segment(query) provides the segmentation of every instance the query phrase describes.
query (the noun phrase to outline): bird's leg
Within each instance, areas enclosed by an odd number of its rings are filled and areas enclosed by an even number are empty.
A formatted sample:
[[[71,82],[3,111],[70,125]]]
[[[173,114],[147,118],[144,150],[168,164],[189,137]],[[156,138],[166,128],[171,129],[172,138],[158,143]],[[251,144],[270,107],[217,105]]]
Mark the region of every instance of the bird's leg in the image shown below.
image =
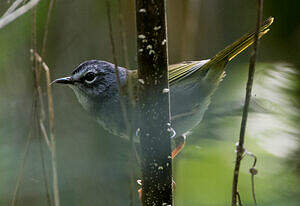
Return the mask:
[[[176,137],[175,142],[175,147],[172,152],[171,155],[172,159],[174,159],[180,152],[184,147],[185,143],[186,137],[185,135],[181,135],[183,136]],[[142,189],[141,187],[138,191],[139,197],[142,202]],[[172,189],[174,190],[176,185],[175,181],[172,178]],[[141,180],[137,180],[137,183],[141,186],[142,186],[142,182]]]

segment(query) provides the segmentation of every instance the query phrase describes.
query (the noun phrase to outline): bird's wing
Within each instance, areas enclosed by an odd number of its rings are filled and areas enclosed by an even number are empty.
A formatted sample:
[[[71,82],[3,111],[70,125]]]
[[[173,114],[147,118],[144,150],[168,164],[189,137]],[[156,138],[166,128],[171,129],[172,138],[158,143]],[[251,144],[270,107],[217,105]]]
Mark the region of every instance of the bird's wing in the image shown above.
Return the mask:
[[[169,65],[168,69],[169,71],[169,83],[171,84],[175,82],[177,81],[175,80],[180,80],[197,70],[202,66],[210,60],[203,60],[201,61],[188,61],[182,62],[177,64]],[[128,71],[127,75],[134,79],[138,80],[138,71],[136,70],[128,70]]]
[[[251,32],[246,34],[237,40],[232,44],[228,46],[216,55],[210,60],[194,61],[189,61],[176,64],[169,66],[169,82],[171,85],[189,77],[194,77],[200,76],[203,72],[205,73],[209,68],[213,69],[214,68],[219,68],[215,65],[219,64],[224,66],[227,65],[219,62],[223,61],[226,62],[230,61],[240,53],[253,44],[255,36],[255,32]],[[274,19],[273,17],[269,17],[260,28],[259,38],[260,38],[269,31],[268,27],[272,24]],[[131,73],[133,74],[137,80],[137,70]]]
[[[246,34],[237,40],[232,44],[228,46],[216,55],[211,59],[209,60],[197,61],[193,61],[185,62],[169,66],[169,80],[170,84],[177,82],[184,79],[189,76],[198,76],[200,75],[209,68],[214,68],[214,65],[220,64],[218,63],[222,61],[226,62],[230,61],[240,53],[254,43],[255,32],[251,32]],[[269,17],[260,28],[259,38],[260,38],[269,31],[268,27],[273,23],[274,17]]]
[[[192,61],[184,62],[172,65],[169,66],[169,83],[172,84],[178,81],[183,79],[201,68],[204,64],[208,62],[210,60],[203,60],[201,61]]]

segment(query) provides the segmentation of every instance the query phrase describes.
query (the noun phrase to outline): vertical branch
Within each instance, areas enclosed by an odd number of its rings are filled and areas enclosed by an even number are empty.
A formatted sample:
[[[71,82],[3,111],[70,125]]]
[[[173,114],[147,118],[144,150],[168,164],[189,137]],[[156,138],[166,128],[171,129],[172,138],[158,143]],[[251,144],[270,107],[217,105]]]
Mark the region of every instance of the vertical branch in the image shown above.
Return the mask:
[[[163,205],[172,205],[172,167],[170,137],[170,119],[169,96],[168,71],[167,40],[165,8],[165,0],[160,1],[136,0],[136,15],[137,37],[137,49],[139,74],[139,80],[140,120],[140,130],[141,155],[142,177],[142,201],[144,206]]]
[[[258,48],[259,42],[259,31],[261,24],[262,20],[263,4],[263,0],[257,0],[258,2],[257,18],[256,29],[255,37],[254,38],[253,51],[251,54],[249,68],[248,78],[246,90],[246,95],[244,105],[242,118],[241,125],[239,140],[237,147],[237,152],[235,165],[233,182],[232,191],[232,206],[236,206],[237,202],[238,191],[237,187],[238,183],[239,172],[241,161],[242,160],[245,149],[244,150],[245,133],[247,121],[249,104],[250,102],[253,82],[255,70],[255,65]],[[255,200],[255,204],[256,206],[256,202]]]

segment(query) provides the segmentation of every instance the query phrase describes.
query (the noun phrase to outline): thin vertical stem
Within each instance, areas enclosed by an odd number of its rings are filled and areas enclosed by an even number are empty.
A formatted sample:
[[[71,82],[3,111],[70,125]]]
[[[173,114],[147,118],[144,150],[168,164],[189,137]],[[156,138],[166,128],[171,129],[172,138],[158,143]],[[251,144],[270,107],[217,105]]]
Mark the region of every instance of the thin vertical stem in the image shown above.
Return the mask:
[[[55,0],[50,0],[49,6],[47,14],[46,24],[45,24],[43,40],[42,47],[41,57],[44,58],[45,58],[46,52],[47,39],[48,37],[49,26],[51,18],[52,11],[54,6]]]
[[[123,21],[124,17],[121,2],[120,0],[118,2],[119,7],[118,11],[119,15],[118,16],[119,24],[121,31],[121,42],[123,58],[123,62],[125,63],[125,68],[130,69],[128,53],[128,50],[126,40],[127,39]],[[129,135],[130,144],[131,148],[130,160],[129,161],[130,167],[129,171],[130,175],[130,189],[129,194],[130,202],[130,206],[133,206],[134,202],[134,194],[135,190],[134,183],[135,185],[134,176],[134,167],[135,165],[134,158],[136,155],[136,150],[133,139],[133,136],[132,131]],[[128,90],[129,97],[131,101],[131,107],[134,111],[135,107],[135,100],[133,94],[133,80],[130,75],[130,78],[128,82],[129,83]],[[133,119],[135,115],[131,114],[131,119]]]
[[[46,77],[47,90],[48,102],[48,113],[49,118],[48,119],[49,123],[50,137],[50,141],[51,143],[49,148],[51,155],[51,159],[53,178],[53,186],[54,200],[54,204],[55,206],[59,206],[60,205],[59,194],[58,180],[57,169],[56,150],[56,146],[54,132],[54,116],[53,101],[51,87],[50,83],[51,83],[50,75],[50,71],[49,68],[38,53],[37,53],[32,50],[32,52],[36,60],[40,63],[42,68],[44,69]]]
[[[28,154],[32,138],[33,135],[32,135],[34,119],[35,114],[37,110],[36,108],[35,93],[33,96],[33,100],[34,100],[32,105],[31,116],[30,127],[26,142],[22,162],[20,166],[14,191],[12,199],[11,206],[15,206],[17,201],[17,198],[20,186],[22,181],[24,170],[24,169]]]
[[[109,32],[111,44],[112,49],[113,61],[115,65],[115,70],[117,81],[120,97],[120,101],[122,112],[123,119],[126,127],[127,133],[127,135],[130,135],[130,125],[128,119],[128,115],[124,100],[122,94],[120,77],[118,68],[118,64],[115,49],[115,45],[113,35],[112,24],[110,6],[110,1],[108,0],[106,0],[107,9],[107,13],[109,28]]]
[[[38,135],[40,151],[41,160],[42,168],[42,174],[43,176],[46,195],[46,198],[48,205],[49,206],[53,205],[51,203],[50,193],[48,187],[49,189],[49,185],[47,176],[46,171],[46,167],[44,155],[44,151],[42,142],[41,129],[39,125],[39,121],[36,116],[35,120],[36,130],[38,131]]]
[[[258,205],[257,204],[255,195],[255,191],[254,176],[256,175],[252,174],[251,175],[251,182],[252,190],[251,188],[252,193],[252,197],[254,202],[254,206]]]
[[[49,206],[51,206],[51,200],[50,196],[48,180],[46,171],[46,167],[42,142],[41,133],[41,129],[39,125],[40,120],[38,120],[39,116],[38,111],[37,111],[35,116],[35,120],[34,124],[36,125],[36,129],[38,132],[38,136],[40,147],[40,153],[41,157],[42,169],[43,176],[47,202]],[[36,33],[37,15],[37,9],[36,6],[33,10],[33,14],[32,31],[32,40],[31,38],[32,49],[35,50],[37,49],[37,37]],[[35,100],[37,105],[38,105],[38,100],[37,96],[39,92],[38,89],[37,74],[38,66],[37,61],[33,54],[31,54],[32,58],[31,57],[32,64],[32,68],[34,73],[35,85],[34,89],[35,91],[34,102]],[[37,106],[36,108],[34,109],[38,110]]]
[[[119,74],[118,65],[115,48],[112,25],[110,0],[106,0],[107,11],[107,15],[109,28],[109,33],[111,44],[112,49],[113,61],[115,65],[115,70],[117,81],[119,92],[121,109],[122,111],[122,115],[124,123],[125,123],[127,136],[130,138],[131,143],[131,147],[134,148],[133,143],[131,126],[129,122],[127,109],[124,100],[122,93],[120,78]],[[124,53],[124,62],[126,62],[127,69],[129,65],[127,51],[127,47],[125,43],[125,33],[123,30],[122,35],[122,42]],[[132,206],[133,204],[133,172],[131,172],[130,175],[130,187],[131,185],[130,194],[130,205]],[[120,26],[122,26],[121,13],[121,11],[119,11],[119,20]],[[129,94],[131,91],[131,94],[132,94],[132,88],[129,88]],[[130,96],[130,100],[131,98],[133,102],[133,95],[131,95]],[[131,157],[130,156],[130,161],[133,161]]]
[[[50,72],[48,66],[43,62],[42,58],[45,58],[48,34],[52,11],[55,3],[55,0],[50,0],[45,27],[44,28],[44,33],[42,46],[41,57],[37,58],[41,64],[44,69],[46,74],[47,86],[48,106],[49,132],[50,134],[51,148],[49,148],[51,153],[51,159],[53,180],[52,185],[53,183],[54,204],[56,206],[60,206],[59,193],[58,180],[57,169],[56,150],[56,146],[54,134],[54,118],[53,101],[50,83],[51,83],[50,76]],[[44,110],[43,107],[40,109]],[[39,72],[40,74],[40,68],[39,70],[38,74]]]
[[[237,188],[238,184],[238,180],[241,161],[244,153],[245,132],[246,128],[248,114],[248,110],[251,97],[251,94],[254,76],[256,59],[259,43],[259,31],[261,24],[262,20],[263,4],[263,0],[258,0],[258,4],[256,30],[253,47],[253,51],[251,54],[249,68],[248,78],[246,90],[246,95],[244,105],[240,131],[239,142],[237,146],[237,152],[235,165],[233,182],[232,191],[232,201],[231,205],[236,206],[237,202],[237,198],[238,190]]]
[[[48,102],[49,122],[50,131],[51,149],[51,160],[52,164],[53,180],[53,184],[54,200],[55,206],[59,206],[60,205],[59,194],[58,180],[57,169],[56,150],[56,144],[54,134],[54,118],[53,101],[50,83],[51,83],[49,69],[45,63],[43,63],[43,67],[44,67],[46,73],[47,83],[47,90]]]

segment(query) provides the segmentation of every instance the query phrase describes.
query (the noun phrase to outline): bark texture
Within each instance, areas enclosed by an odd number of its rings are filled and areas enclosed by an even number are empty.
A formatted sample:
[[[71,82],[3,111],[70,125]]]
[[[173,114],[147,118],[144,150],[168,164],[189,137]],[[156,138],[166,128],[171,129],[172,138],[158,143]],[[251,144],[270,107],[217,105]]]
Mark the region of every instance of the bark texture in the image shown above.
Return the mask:
[[[172,205],[172,166],[170,138],[172,131],[170,121],[168,70],[167,39],[165,9],[165,1],[157,0],[136,0],[137,45],[138,62],[139,72],[139,86],[140,124],[140,128],[139,133],[141,145],[142,181],[142,201],[144,206],[163,205],[167,206]]]

